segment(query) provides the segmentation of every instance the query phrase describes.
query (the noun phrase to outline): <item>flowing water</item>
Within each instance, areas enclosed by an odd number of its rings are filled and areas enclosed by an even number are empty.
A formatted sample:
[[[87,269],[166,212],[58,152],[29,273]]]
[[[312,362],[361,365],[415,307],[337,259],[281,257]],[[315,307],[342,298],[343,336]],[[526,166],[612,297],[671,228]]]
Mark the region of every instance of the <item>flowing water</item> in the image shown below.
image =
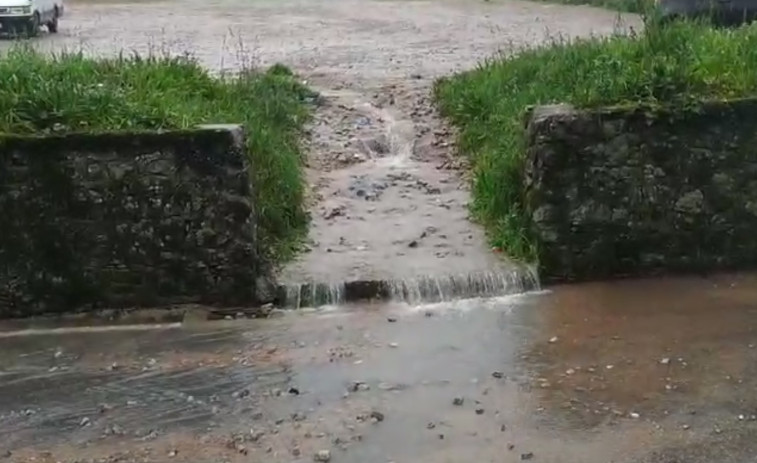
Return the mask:
[[[0,456],[14,463],[189,462],[306,462],[326,450],[334,463],[395,462],[429,463],[471,461],[496,463],[541,462],[568,463],[752,463],[757,446],[757,274],[740,274],[703,278],[675,278],[575,285],[505,297],[471,299],[419,305],[400,303],[356,304],[311,311],[283,311],[281,318],[265,320],[228,320],[157,327],[149,329],[49,331],[0,336]]]
[[[539,279],[535,269],[529,267],[513,266],[510,270],[451,274],[440,276],[423,276],[401,279],[324,283],[313,282],[287,285],[282,288],[284,307],[297,309],[307,307],[334,306],[361,300],[385,300],[416,305],[424,303],[441,302],[481,297],[495,297],[528,292],[540,289]]]

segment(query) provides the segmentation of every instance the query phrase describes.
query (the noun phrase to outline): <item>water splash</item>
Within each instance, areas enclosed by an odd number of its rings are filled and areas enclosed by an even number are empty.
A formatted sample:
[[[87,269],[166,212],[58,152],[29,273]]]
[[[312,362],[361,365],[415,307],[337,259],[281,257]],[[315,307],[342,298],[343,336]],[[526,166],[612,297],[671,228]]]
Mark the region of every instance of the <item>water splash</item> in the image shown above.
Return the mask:
[[[412,304],[430,303],[481,297],[495,297],[523,293],[540,289],[540,283],[535,269],[530,267],[517,267],[507,271],[494,271],[434,276],[430,275],[407,279],[369,280],[361,280],[337,283],[325,283],[313,282],[283,286],[280,290],[280,305],[286,308],[318,307],[328,305],[335,305],[364,300],[390,300]]]

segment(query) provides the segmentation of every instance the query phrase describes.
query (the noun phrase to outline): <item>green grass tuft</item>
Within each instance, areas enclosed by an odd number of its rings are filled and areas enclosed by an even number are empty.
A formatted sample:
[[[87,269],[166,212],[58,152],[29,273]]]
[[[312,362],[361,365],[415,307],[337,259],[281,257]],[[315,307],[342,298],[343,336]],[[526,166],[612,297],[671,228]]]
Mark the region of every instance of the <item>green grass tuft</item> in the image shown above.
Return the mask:
[[[522,173],[524,158],[524,133],[522,119],[524,111],[530,105],[568,103],[581,107],[632,104],[687,106],[703,100],[736,98],[757,95],[757,25],[735,29],[716,29],[699,24],[681,22],[665,27],[651,27],[642,36],[581,39],[571,42],[557,40],[542,48],[527,50],[516,55],[488,60],[475,70],[437,81],[435,88],[435,98],[442,112],[460,129],[459,150],[470,158],[474,173],[472,208],[475,215],[486,227],[494,244],[514,258],[532,261],[536,259],[535,244],[523,206]]]
[[[303,202],[304,186],[299,137],[302,126],[309,116],[305,102],[314,95],[294,79],[292,73],[285,66],[277,65],[269,72],[246,71],[233,78],[215,78],[191,58],[124,56],[112,59],[92,59],[79,54],[45,55],[23,48],[17,48],[0,58],[0,132],[33,134],[37,133],[188,128],[204,123],[243,123],[246,130],[256,196],[254,200],[260,215],[259,234],[262,249],[270,252],[269,259],[280,260],[289,257],[306,228],[307,218]]]
[[[585,5],[598,7],[628,13],[644,13],[649,10],[649,7],[651,3],[649,0],[542,0],[547,2],[571,5]]]

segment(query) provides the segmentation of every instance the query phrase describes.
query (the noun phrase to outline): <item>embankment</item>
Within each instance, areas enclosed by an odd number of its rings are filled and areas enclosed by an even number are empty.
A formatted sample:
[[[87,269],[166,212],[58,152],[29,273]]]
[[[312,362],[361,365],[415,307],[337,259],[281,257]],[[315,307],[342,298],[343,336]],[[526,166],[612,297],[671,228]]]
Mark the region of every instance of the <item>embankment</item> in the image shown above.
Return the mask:
[[[206,126],[195,130],[160,132],[73,134],[54,136],[3,136],[0,144],[0,317],[18,316],[89,309],[98,307],[151,306],[159,304],[198,302],[209,304],[247,304],[256,301],[255,281],[263,270],[256,245],[253,199],[244,135],[240,126]]]
[[[744,99],[728,102],[712,102],[677,110],[645,107],[625,107],[579,110],[567,105],[539,107],[532,110],[527,121],[527,159],[525,169],[525,200],[535,239],[541,276],[545,281],[594,279],[668,271],[704,271],[757,265],[757,112],[757,99]]]

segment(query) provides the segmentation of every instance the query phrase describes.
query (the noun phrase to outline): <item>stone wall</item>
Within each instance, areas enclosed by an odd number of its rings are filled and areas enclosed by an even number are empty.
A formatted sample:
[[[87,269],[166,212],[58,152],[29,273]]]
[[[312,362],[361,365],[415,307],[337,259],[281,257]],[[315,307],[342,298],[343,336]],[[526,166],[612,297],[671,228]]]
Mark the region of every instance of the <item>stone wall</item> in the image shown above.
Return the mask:
[[[757,266],[757,100],[741,100],[730,102],[713,102],[685,111],[643,108],[614,108],[581,112],[565,105],[534,108],[527,117],[527,162],[525,168],[525,200],[537,241],[540,273],[547,281],[597,279],[671,271],[707,271],[722,268]]]
[[[212,304],[251,303],[255,297],[255,281],[260,270],[256,252],[251,188],[242,130],[237,126],[207,126],[197,130],[155,133],[116,133],[31,137],[7,136],[0,138],[0,317],[89,309],[99,307],[150,306],[173,303],[196,302]]]

